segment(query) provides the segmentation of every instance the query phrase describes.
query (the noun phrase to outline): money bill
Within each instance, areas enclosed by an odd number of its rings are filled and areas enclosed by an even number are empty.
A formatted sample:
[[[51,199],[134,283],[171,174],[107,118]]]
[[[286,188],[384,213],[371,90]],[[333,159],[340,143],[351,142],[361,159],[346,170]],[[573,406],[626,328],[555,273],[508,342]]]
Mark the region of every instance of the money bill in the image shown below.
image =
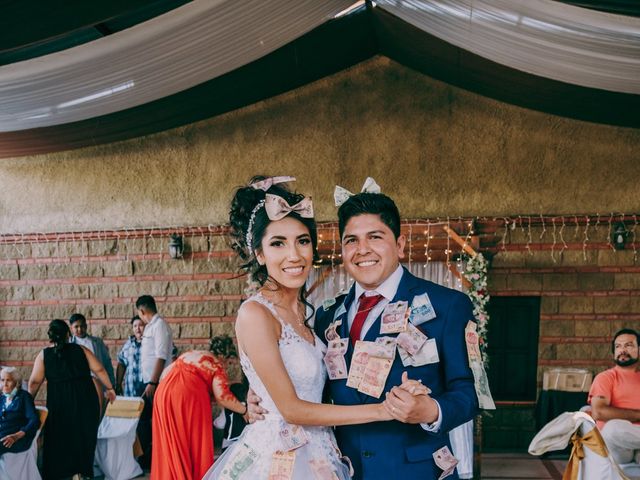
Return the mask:
[[[478,399],[479,407],[483,409],[492,410],[496,408],[491,394],[487,375],[484,366],[479,346],[479,337],[477,333],[477,324],[470,320],[465,328],[465,341],[467,349],[469,364],[474,377],[474,386]]]
[[[400,333],[396,338],[396,343],[411,355],[415,355],[427,340],[427,336],[411,323],[408,323],[406,331]]]
[[[393,360],[376,357],[369,357],[363,377],[358,387],[358,391],[376,398],[379,398],[383,390],[393,362]]]
[[[339,480],[336,474],[326,459],[313,459],[308,462],[314,475],[314,480]]]
[[[352,388],[358,388],[359,385],[363,377],[369,357],[367,346],[368,342],[360,341],[356,341],[349,369],[346,385]]]
[[[423,293],[423,294],[415,296],[412,301],[409,321],[414,325],[419,325],[436,317],[435,311],[431,303],[427,293]]]
[[[285,422],[282,422],[279,434],[285,450],[288,451],[294,450],[308,443],[309,441],[307,434],[302,426],[289,424]]]
[[[465,328],[465,341],[468,355],[469,363],[476,362],[482,363],[482,358],[479,346],[479,337],[477,331],[477,327],[476,323],[469,320]]]
[[[257,452],[243,442],[237,446],[232,458],[227,463],[223,469],[219,478],[221,480],[237,480],[257,461],[259,456]]]
[[[347,378],[347,368],[346,361],[344,357],[348,347],[348,339],[340,339],[330,341],[328,347],[326,355],[324,357],[324,362],[327,368],[329,378],[332,380],[343,379]]]
[[[268,480],[291,480],[293,476],[293,472],[295,460],[296,452],[295,450],[291,451],[276,451],[272,456],[272,460],[268,476]]]
[[[470,364],[470,365],[474,378],[474,384],[480,408],[488,410],[495,410],[496,407],[491,394],[488,380],[486,372],[482,363],[474,362]]]
[[[408,302],[404,301],[400,301],[388,304],[385,307],[382,314],[380,330],[380,334],[396,333],[403,332],[406,328],[409,313]]]
[[[339,339],[339,336],[337,332],[337,328],[341,325],[342,321],[338,319],[338,321],[333,322],[329,325],[325,331],[325,337],[328,342],[330,341]]]
[[[451,475],[459,462],[453,455],[447,446],[446,446],[438,450],[433,453],[433,457],[436,464],[443,471],[437,480],[441,480]]]
[[[404,366],[421,366],[439,362],[439,357],[436,340],[432,338],[427,340],[418,351],[415,355],[410,355],[405,349],[398,345],[398,351],[402,362]]]

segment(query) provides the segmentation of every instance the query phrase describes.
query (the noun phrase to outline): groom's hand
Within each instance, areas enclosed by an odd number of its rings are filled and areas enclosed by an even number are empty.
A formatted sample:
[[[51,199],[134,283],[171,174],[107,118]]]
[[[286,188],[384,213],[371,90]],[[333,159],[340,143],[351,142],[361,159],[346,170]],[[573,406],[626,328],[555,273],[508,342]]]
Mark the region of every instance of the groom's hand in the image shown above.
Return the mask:
[[[409,380],[406,371],[402,376],[402,385],[392,388],[390,392],[386,394],[386,398],[384,405],[387,410],[392,417],[397,420],[406,423],[433,423],[438,417],[439,413],[437,403],[427,394],[431,392],[429,388],[414,380]]]
[[[254,423],[255,421],[264,420],[264,414],[268,413],[268,411],[260,406],[261,398],[255,394],[255,392],[250,388],[247,394],[247,411],[248,423]]]

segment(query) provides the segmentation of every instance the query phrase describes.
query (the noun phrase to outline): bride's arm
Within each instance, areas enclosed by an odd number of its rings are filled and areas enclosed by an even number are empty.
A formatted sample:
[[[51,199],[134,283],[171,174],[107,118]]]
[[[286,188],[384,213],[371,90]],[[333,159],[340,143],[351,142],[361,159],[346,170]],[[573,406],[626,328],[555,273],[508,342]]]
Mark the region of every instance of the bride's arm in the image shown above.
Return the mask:
[[[366,423],[392,419],[381,403],[353,406],[346,406],[316,403],[301,400],[296,394],[295,389],[285,368],[278,346],[281,326],[267,311],[264,307],[254,302],[247,302],[240,309],[236,323],[236,333],[241,349],[249,358],[254,368],[284,419],[290,424],[332,426]]]

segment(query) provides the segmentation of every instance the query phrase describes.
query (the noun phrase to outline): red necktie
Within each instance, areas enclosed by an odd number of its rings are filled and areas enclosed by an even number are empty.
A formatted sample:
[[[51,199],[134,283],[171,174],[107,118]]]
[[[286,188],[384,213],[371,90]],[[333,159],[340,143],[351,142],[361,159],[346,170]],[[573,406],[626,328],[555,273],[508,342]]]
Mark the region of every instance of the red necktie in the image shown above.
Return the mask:
[[[369,313],[382,298],[385,298],[381,295],[377,295],[367,296],[363,293],[360,298],[357,312],[350,330],[350,336],[352,344],[355,345],[355,342],[360,339],[361,334],[364,323],[367,318]]]

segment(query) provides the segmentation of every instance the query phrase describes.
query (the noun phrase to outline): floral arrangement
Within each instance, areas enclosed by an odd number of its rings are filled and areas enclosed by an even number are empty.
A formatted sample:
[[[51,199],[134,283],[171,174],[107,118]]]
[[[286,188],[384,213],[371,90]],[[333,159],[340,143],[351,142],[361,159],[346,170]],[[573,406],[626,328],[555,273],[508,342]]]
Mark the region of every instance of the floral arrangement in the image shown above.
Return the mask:
[[[486,353],[487,345],[487,325],[489,318],[486,307],[490,297],[487,290],[487,280],[488,262],[480,252],[467,261],[464,274],[471,285],[467,292],[473,304],[473,312],[478,322],[479,347],[486,367],[488,359]]]

